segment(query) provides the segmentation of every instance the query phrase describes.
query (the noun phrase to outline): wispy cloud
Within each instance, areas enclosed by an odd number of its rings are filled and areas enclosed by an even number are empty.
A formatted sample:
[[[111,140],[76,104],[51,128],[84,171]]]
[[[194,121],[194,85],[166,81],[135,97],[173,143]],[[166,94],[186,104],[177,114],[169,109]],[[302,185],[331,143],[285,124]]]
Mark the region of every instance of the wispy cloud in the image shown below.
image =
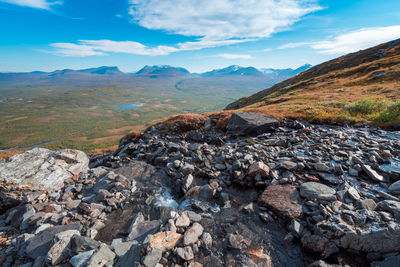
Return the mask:
[[[313,44],[312,42],[298,42],[294,43],[288,43],[278,47],[278,49],[282,49],[295,48],[299,47],[306,46]]]
[[[319,53],[326,54],[344,54],[358,51],[364,49],[386,42],[399,38],[400,38],[400,25],[395,25],[393,26],[385,27],[365,28],[338,35],[327,40],[322,41],[308,42],[288,43],[277,48],[282,49],[286,49],[299,47],[304,46],[308,46],[315,50]]]
[[[0,2],[5,2],[11,4],[28,7],[40,9],[50,10],[52,5],[58,5],[63,3],[63,1],[45,0],[0,0]]]
[[[114,52],[153,56],[170,54],[176,52],[202,49],[236,44],[253,41],[269,37],[274,33],[286,30],[303,16],[320,9],[315,0],[265,0],[261,1],[253,0],[204,0],[200,1],[186,0],[130,0],[129,12],[133,22],[145,28],[153,30],[162,30],[168,33],[195,37],[194,41],[180,43],[168,46],[159,46],[149,47],[136,41],[89,40],[82,40],[75,43],[59,43],[53,44],[55,54],[70,56],[75,56],[79,54],[82,56],[97,55],[109,52]],[[78,51],[81,46],[82,54]]]
[[[50,44],[53,50],[45,51],[56,55],[67,56],[82,57],[100,55],[104,55],[108,53],[124,53],[138,55],[154,56],[167,55],[175,52],[182,51],[197,50],[214,47],[235,44],[249,41],[251,40],[234,40],[210,41],[202,40],[198,42],[187,42],[179,43],[175,46],[163,46],[163,45],[152,47],[144,45],[138,42],[128,41],[98,40],[81,40],[76,43],[56,43]]]
[[[250,55],[238,54],[219,54],[218,57],[221,57],[227,59],[251,59],[254,58]]]

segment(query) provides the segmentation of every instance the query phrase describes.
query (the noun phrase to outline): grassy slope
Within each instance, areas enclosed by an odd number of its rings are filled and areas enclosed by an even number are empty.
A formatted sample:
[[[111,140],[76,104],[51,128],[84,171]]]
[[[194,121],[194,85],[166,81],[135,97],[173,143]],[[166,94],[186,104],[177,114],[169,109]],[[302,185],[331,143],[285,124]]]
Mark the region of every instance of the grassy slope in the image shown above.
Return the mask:
[[[250,96],[242,98],[228,105],[226,109],[243,109],[265,113],[282,117],[302,117],[308,119],[320,121],[354,121],[373,120],[381,115],[369,111],[365,114],[354,109],[354,105],[363,105],[367,102],[373,102],[366,104],[376,105],[382,109],[392,106],[392,110],[396,111],[396,107],[393,103],[400,100],[400,39],[368,49],[347,55],[318,65],[303,73]],[[395,116],[389,119],[376,121],[382,124],[388,124],[400,121],[400,116]],[[368,98],[370,101],[360,101]]]

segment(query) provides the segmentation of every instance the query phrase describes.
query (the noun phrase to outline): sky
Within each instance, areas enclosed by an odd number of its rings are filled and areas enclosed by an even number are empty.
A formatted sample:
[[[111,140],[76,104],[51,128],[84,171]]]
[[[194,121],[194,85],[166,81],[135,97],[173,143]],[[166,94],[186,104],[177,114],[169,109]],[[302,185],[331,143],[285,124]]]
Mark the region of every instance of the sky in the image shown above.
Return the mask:
[[[202,72],[231,65],[252,66],[259,68],[295,68],[305,64],[315,65],[336,57],[400,38],[400,0],[394,0],[182,0],[0,0],[0,72],[52,71],[58,69],[79,69],[102,66],[117,66],[124,72],[134,72],[146,65],[168,65],[184,67],[193,72]]]

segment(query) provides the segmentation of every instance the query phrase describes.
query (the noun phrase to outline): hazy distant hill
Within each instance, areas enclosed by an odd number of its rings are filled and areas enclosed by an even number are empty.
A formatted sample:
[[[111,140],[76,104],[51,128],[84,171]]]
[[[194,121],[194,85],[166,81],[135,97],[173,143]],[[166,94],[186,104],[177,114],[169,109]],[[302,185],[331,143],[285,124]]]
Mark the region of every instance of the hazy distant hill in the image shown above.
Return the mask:
[[[213,77],[228,76],[252,76],[259,77],[263,76],[263,73],[257,69],[253,67],[242,67],[235,65],[233,65],[226,68],[218,69],[207,72],[200,74],[200,75],[204,77],[208,77],[213,76]]]
[[[149,75],[153,78],[156,78],[160,76],[185,76],[190,75],[190,72],[184,68],[178,67],[174,67],[167,65],[158,65],[154,66],[146,66],[137,72],[136,71],[136,75]]]

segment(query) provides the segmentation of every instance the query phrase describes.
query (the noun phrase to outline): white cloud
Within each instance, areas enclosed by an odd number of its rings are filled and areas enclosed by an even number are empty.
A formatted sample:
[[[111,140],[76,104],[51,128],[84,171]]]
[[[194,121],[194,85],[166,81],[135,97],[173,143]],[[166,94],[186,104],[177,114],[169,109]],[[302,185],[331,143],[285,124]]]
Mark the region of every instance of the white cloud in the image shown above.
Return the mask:
[[[98,55],[104,55],[104,53],[97,51],[95,51],[92,47],[84,45],[80,45],[69,43],[54,43],[50,45],[56,49],[52,51],[43,51],[46,52],[50,52],[57,55],[67,56],[82,57]]]
[[[320,53],[329,54],[343,54],[353,52],[371,47],[386,42],[399,38],[400,38],[400,25],[394,25],[396,26],[385,27],[369,28],[365,28],[355,31],[337,36],[332,40],[317,42],[313,43],[311,47],[316,50]]]
[[[217,56],[227,59],[252,59],[252,56],[251,55],[235,54],[220,54]]]
[[[172,34],[195,37],[194,41],[179,43],[174,45],[149,47],[138,42],[130,41],[95,40],[81,40],[76,43],[62,44],[51,44],[55,48],[54,53],[69,56],[79,56],[99,55],[111,52],[156,56],[169,54],[180,51],[186,51],[230,45],[253,41],[269,37],[274,33],[287,29],[304,15],[320,9],[315,0],[206,0],[199,1],[187,0],[130,0],[129,12],[133,21],[143,27],[153,30],[162,30]],[[78,52],[79,48],[82,48],[82,53]]]
[[[76,56],[80,57],[100,55],[104,55],[107,53],[124,53],[138,55],[156,56],[165,55],[180,51],[200,50],[201,49],[228,45],[251,41],[249,38],[245,40],[233,40],[211,41],[202,40],[195,42],[187,42],[179,43],[175,46],[162,46],[148,47],[138,42],[128,41],[98,40],[81,40],[76,43],[56,43],[50,44],[54,49],[48,52],[58,55],[67,56]]]
[[[315,0],[245,0],[204,0],[200,1],[186,0],[130,0],[130,13],[133,17],[133,21],[142,26],[149,29],[164,30],[171,33],[188,36],[196,36],[208,40],[226,40],[236,38],[265,38],[283,29],[286,29],[305,15],[316,10],[320,9]]]
[[[0,2],[4,2],[21,6],[24,6],[34,8],[49,10],[50,9],[52,5],[62,4],[64,2],[60,1],[55,1],[49,0],[51,1],[45,0],[0,0]]]
[[[315,50],[319,53],[326,54],[345,54],[358,51],[364,49],[371,47],[393,40],[400,38],[400,25],[395,25],[393,26],[386,27],[364,28],[350,32],[338,35],[334,37],[329,40],[310,42],[306,42],[290,43],[278,47],[279,49],[298,48],[296,47],[308,46]]]

